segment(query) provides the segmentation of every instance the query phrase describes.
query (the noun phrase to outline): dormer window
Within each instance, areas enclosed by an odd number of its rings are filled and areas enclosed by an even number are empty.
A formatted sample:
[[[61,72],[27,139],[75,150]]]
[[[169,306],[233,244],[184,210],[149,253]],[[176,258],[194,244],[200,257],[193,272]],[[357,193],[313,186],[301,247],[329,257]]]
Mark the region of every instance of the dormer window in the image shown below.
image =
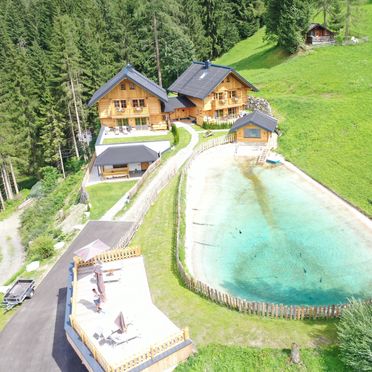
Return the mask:
[[[135,85],[134,84],[130,82],[129,85],[130,90],[135,90]]]
[[[126,85],[123,81],[120,85],[120,89],[122,90],[126,90]]]

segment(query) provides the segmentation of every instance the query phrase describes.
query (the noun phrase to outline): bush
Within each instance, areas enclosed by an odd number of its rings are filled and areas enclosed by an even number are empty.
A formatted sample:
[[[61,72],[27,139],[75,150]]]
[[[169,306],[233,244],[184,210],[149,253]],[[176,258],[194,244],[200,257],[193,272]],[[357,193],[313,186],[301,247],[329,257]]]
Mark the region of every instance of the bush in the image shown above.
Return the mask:
[[[177,145],[179,142],[179,134],[177,126],[174,124],[172,124],[171,131],[173,135],[174,138],[173,143],[175,145]]]
[[[42,189],[44,194],[48,194],[54,190],[56,188],[59,176],[58,170],[55,168],[51,166],[46,166],[41,169],[42,179]]]
[[[364,371],[372,371],[372,305],[363,303],[361,301],[353,300],[352,299],[350,307],[344,309],[339,323],[337,326],[337,331],[340,345],[341,355],[341,360],[353,370]]]
[[[215,130],[222,129],[229,129],[232,127],[232,123],[224,122],[218,124],[214,123],[207,122],[203,122],[202,127],[205,129]]]
[[[51,257],[54,253],[55,251],[54,246],[54,242],[53,238],[49,235],[42,235],[37,238],[30,244],[28,252],[28,256],[33,260],[38,260],[45,259]]]
[[[84,161],[76,157],[74,157],[68,160],[67,161],[65,165],[66,170],[73,173],[77,173],[81,168],[84,163]]]

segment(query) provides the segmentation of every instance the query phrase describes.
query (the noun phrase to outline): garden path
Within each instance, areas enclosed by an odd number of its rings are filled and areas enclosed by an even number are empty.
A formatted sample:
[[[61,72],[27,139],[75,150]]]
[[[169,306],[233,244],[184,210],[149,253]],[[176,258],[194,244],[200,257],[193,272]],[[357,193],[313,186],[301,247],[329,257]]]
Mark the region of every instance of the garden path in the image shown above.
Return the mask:
[[[23,263],[24,259],[24,248],[21,242],[20,233],[19,235],[20,217],[22,211],[16,211],[8,218],[0,222],[0,285],[1,285],[14,274],[19,270]]]
[[[182,149],[176,154],[165,162],[165,163],[159,170],[159,171],[138,195],[134,202],[125,214],[117,219],[121,221],[134,221],[138,212],[141,208],[149,199],[154,190],[160,191],[167,184],[164,184],[164,180],[180,168],[184,163],[192,154],[194,148],[199,140],[199,135],[190,125],[182,123],[176,123],[177,127],[181,127],[188,131],[191,135],[191,139],[188,145]],[[120,210],[122,210],[127,201],[127,196],[125,195],[100,219],[104,221],[112,221]]]

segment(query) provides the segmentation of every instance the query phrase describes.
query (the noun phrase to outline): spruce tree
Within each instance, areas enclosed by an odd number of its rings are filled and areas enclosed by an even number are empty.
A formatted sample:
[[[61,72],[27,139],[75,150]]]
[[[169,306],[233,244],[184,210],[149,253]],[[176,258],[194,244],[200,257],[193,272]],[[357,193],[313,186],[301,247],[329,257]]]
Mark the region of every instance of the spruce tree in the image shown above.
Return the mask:
[[[332,4],[332,9],[331,7],[329,22],[329,26],[331,30],[337,33],[342,29],[344,21],[344,15],[342,9],[341,4],[339,0],[334,0]]]

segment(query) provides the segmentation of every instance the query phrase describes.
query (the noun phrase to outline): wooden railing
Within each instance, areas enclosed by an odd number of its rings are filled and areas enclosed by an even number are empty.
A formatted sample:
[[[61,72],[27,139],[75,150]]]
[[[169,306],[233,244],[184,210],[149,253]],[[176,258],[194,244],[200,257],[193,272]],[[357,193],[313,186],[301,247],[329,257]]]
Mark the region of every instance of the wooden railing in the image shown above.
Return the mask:
[[[275,318],[281,318],[298,320],[307,319],[329,319],[338,318],[342,312],[350,304],[335,304],[320,306],[288,305],[250,301],[236,297],[216,289],[194,278],[188,271],[185,264],[181,259],[181,249],[184,248],[185,240],[183,234],[186,229],[181,229],[181,224],[184,219],[184,213],[182,199],[185,194],[184,189],[186,182],[187,172],[193,160],[202,152],[212,147],[233,141],[233,137],[229,135],[221,140],[218,138],[207,142],[196,149],[181,173],[178,188],[176,224],[176,247],[175,254],[177,268],[182,281],[188,289],[216,303],[244,313]],[[372,303],[372,299],[365,302]]]
[[[129,177],[129,169],[128,167],[125,167],[121,168],[114,168],[101,171],[104,178],[109,177],[120,177],[124,176]]]
[[[117,118],[138,117],[145,117],[149,116],[149,108],[147,107],[139,107],[137,108],[129,106],[129,107],[121,109],[117,109],[112,104],[111,106],[106,108],[99,113],[100,118],[106,118],[110,117]]]
[[[188,328],[183,329],[159,343],[152,345],[144,351],[138,354],[133,355],[119,363],[115,365],[110,364],[100,351],[94,344],[79,323],[76,316],[76,297],[77,291],[78,269],[81,267],[86,267],[94,265],[98,260],[102,262],[108,262],[141,256],[141,249],[137,247],[135,248],[117,249],[108,251],[101,254],[90,260],[85,262],[74,256],[74,261],[72,287],[73,287],[71,302],[71,307],[70,322],[72,327],[92,354],[105,371],[116,372],[124,372],[136,367],[147,361],[151,360],[157,356],[179,344],[180,344],[189,339],[189,332]]]

